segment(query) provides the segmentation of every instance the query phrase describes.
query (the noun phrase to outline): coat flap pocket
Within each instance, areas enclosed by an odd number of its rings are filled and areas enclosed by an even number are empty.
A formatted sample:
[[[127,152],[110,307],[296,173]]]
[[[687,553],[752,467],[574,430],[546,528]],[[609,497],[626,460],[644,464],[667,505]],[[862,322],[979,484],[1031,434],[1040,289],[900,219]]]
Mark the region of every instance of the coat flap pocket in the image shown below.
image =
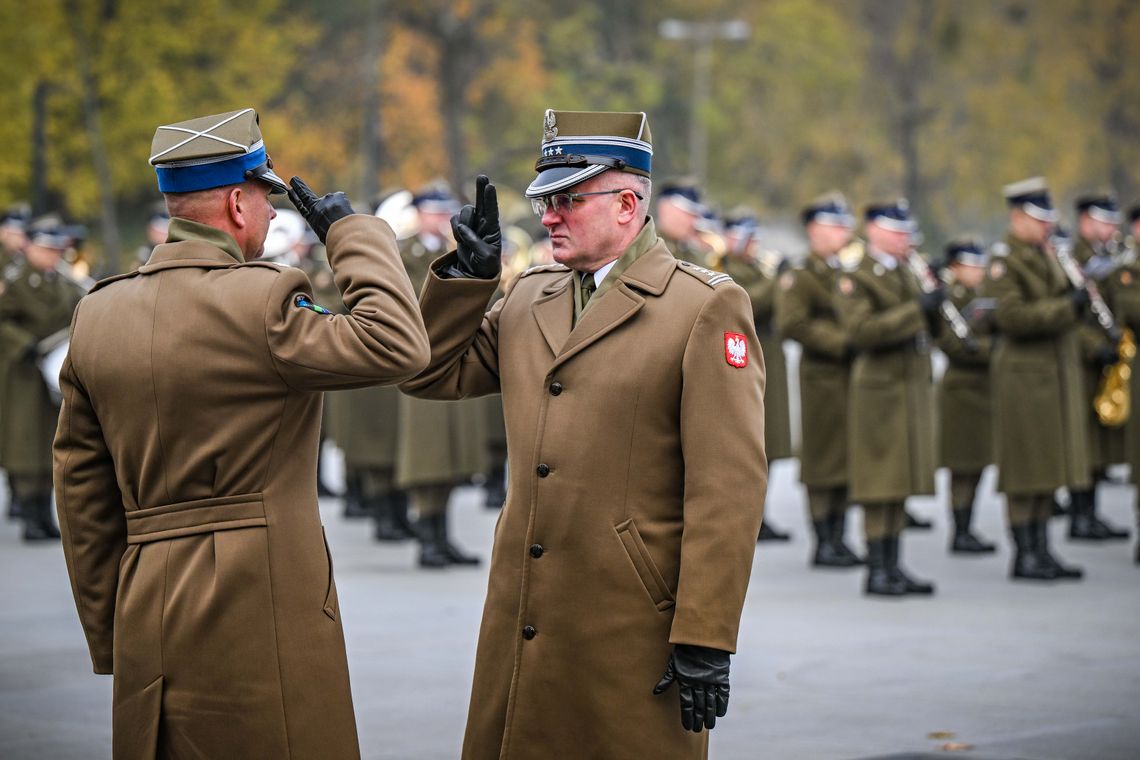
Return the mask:
[[[667,585],[647,549],[632,519],[629,519],[615,526],[615,530],[644,587],[658,611],[665,611],[675,605],[675,600]]]

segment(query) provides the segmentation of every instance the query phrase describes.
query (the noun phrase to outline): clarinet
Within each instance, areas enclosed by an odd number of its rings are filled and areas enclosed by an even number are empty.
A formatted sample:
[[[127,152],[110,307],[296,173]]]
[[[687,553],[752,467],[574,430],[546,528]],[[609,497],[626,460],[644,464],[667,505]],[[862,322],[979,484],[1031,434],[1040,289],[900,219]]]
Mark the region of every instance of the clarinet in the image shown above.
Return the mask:
[[[1072,254],[1071,242],[1067,236],[1058,234],[1051,237],[1050,246],[1058,262],[1074,289],[1084,289],[1089,294],[1089,306],[1098,323],[1113,343],[1120,343],[1121,332],[1111,311],[1107,305],[1094,282],[1085,276]]]
[[[941,315],[948,324],[952,332],[968,351],[975,352],[980,349],[968,323],[951,300],[947,299],[941,303],[939,308]],[[912,251],[907,257],[907,264],[916,278],[921,289],[925,293],[933,292],[939,288],[939,284],[933,272],[923,258],[916,252]]]

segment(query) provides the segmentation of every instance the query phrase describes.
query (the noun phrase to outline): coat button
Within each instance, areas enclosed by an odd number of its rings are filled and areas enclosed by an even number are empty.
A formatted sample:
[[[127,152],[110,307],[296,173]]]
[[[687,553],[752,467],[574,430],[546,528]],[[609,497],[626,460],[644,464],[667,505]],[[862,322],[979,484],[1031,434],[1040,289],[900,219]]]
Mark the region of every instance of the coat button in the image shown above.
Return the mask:
[[[539,477],[544,478],[548,476],[551,470],[550,466],[544,463],[537,465],[536,471]]]
[[[523,628],[522,633],[524,639],[528,640],[532,640],[537,634],[537,630],[532,626],[528,625]]]
[[[551,384],[550,388],[550,392],[552,396],[557,396],[561,394],[563,390],[563,385],[559,382],[556,381]]]
[[[529,551],[531,556],[536,559],[541,557],[544,552],[544,547],[536,543],[531,546]]]

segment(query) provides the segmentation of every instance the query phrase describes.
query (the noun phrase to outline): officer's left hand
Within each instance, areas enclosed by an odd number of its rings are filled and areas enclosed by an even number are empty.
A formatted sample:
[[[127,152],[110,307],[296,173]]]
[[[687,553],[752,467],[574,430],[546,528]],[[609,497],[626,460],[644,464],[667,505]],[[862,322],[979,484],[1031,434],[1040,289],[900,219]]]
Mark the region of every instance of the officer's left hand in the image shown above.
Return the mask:
[[[479,175],[477,179],[475,205],[466,205],[450,220],[457,247],[457,263],[452,274],[464,277],[482,279],[492,279],[498,276],[501,270],[502,243],[496,190],[486,175]]]
[[[290,181],[291,188],[288,192],[288,197],[309,224],[322,243],[324,243],[329,229],[333,223],[344,217],[355,213],[344,192],[329,193],[319,199],[305,182],[295,175]]]
[[[654,695],[662,694],[675,681],[678,687],[681,710],[681,722],[684,729],[699,733],[703,728],[713,729],[717,718],[726,716],[729,698],[729,682],[730,654],[718,649],[694,645],[678,644],[671,655],[663,677],[653,690]]]

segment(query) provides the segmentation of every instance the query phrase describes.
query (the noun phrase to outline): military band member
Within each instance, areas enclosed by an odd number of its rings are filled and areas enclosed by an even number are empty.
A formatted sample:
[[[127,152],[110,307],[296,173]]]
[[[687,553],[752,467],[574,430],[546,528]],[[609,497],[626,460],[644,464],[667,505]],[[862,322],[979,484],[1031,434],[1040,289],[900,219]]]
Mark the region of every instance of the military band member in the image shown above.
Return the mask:
[[[838,277],[836,307],[849,343],[858,351],[851,370],[848,431],[850,499],[863,505],[868,554],[865,592],[870,595],[897,596],[934,593],[934,584],[912,578],[900,565],[900,541],[905,522],[904,503],[909,496],[934,494],[934,449],[930,333],[945,292],[940,289],[924,294],[906,265],[916,227],[904,200],[869,206],[865,213],[866,253],[857,268]]]
[[[51,398],[39,360],[62,341],[76,305],[83,294],[82,287],[65,274],[62,256],[72,245],[72,239],[56,218],[35,221],[29,229],[29,236],[20,259],[8,265],[0,274],[0,390],[3,418],[0,427],[0,461],[8,475],[9,485],[23,521],[23,541],[55,540],[60,537],[51,515],[52,472],[51,447],[59,411],[57,403]]]
[[[1110,305],[1122,326],[1131,329],[1135,337],[1140,335],[1140,264],[1137,260],[1136,247],[1140,238],[1140,201],[1128,210],[1128,235],[1120,267],[1106,282],[1105,289]],[[1140,383],[1129,376],[1130,412],[1125,429],[1126,457],[1131,470],[1130,478],[1133,485],[1140,485]],[[1138,528],[1140,528],[1140,501],[1134,494],[1133,503]],[[1137,540],[1134,561],[1140,566],[1140,539]],[[1136,365],[1134,361],[1132,368],[1134,374]]]
[[[729,670],[761,518],[767,471],[763,440],[763,363],[747,295],[726,276],[679,261],[670,254],[648,215],[652,147],[644,113],[547,112],[538,175],[526,192],[551,234],[556,264],[530,269],[486,315],[483,311],[499,277],[500,235],[494,188],[479,178],[475,207],[465,207],[454,221],[459,250],[436,261],[420,299],[434,350],[431,367],[403,389],[429,398],[457,398],[502,392],[508,431],[511,485],[497,530],[463,752],[464,759],[604,757],[705,758],[710,729],[727,710]]]
[[[839,320],[833,296],[842,267],[838,254],[851,240],[854,219],[845,197],[833,191],[816,199],[801,212],[810,251],[803,265],[780,275],[775,307],[776,332],[802,345],[799,371],[801,426],[800,479],[806,488],[809,514],[817,538],[811,562],[816,567],[854,567],[863,562],[845,543],[848,502],[848,448],[847,431],[849,374],[853,349]]]
[[[993,463],[992,446],[993,411],[991,401],[989,370],[992,341],[990,323],[992,310],[980,302],[979,288],[985,277],[987,261],[982,241],[973,235],[952,239],[945,249],[945,266],[942,273],[948,297],[969,322],[973,343],[966,343],[949,329],[940,331],[938,345],[947,358],[948,364],[939,387],[939,464],[949,470],[953,532],[949,550],[955,554],[982,554],[995,552],[996,547],[974,535],[971,526],[978,486],[985,468]]]
[[[1090,313],[1085,316],[1079,331],[1085,376],[1085,410],[1090,448],[1090,488],[1072,491],[1069,538],[1086,540],[1127,539],[1129,532],[1110,525],[1097,515],[1100,487],[1108,481],[1107,468],[1124,460],[1124,428],[1103,425],[1094,410],[1094,401],[1104,372],[1118,361],[1117,345],[1099,324],[1095,316]],[[1123,217],[1114,197],[1109,194],[1092,194],[1078,198],[1076,204],[1078,237],[1072,252],[1087,277],[1096,282],[1107,280],[1116,264],[1114,257],[1115,240]]]
[[[697,179],[683,177],[668,179],[660,185],[656,207],[655,219],[662,238],[671,252],[676,258],[701,266],[709,266],[712,249],[702,237],[700,230],[707,208],[703,202],[701,189]]]
[[[748,209],[737,209],[725,222],[725,250],[718,269],[728,274],[748,293],[753,309],[754,322],[765,359],[766,381],[764,398],[765,418],[765,449],[770,466],[774,460],[788,459],[793,456],[791,437],[786,365],[781,336],[775,329],[774,310],[778,279],[786,260],[771,251],[761,252],[756,236],[759,226],[756,216]],[[760,541],[789,541],[791,536],[772,525],[767,509],[759,537]]]
[[[1087,291],[1073,289],[1047,243],[1058,218],[1045,180],[1039,176],[1005,186],[1002,191],[1009,207],[1009,231],[990,263],[983,293],[995,299],[994,324],[998,334],[991,364],[992,397],[995,413],[995,457],[999,470],[999,490],[1006,495],[1008,521],[1016,550],[1010,573],[1013,579],[1053,580],[1060,578],[1081,578],[1082,570],[1062,563],[1049,549],[1048,521],[1052,513],[1052,493],[1061,486],[1077,492],[1089,487],[1087,402],[1079,344],[1079,327],[1089,304]]]
[[[329,250],[329,259],[350,313],[337,316],[313,302],[310,282],[299,269],[258,261],[274,211],[268,196],[287,187],[271,168],[253,108],[158,127],[150,156],[172,216],[168,239],[138,271],[103,280],[82,301],[73,320],[70,350],[60,377],[64,398],[54,450],[56,494],[68,571],[96,673],[114,674],[113,755],[116,760],[146,757],[359,758],[359,753],[337,593],[317,506],[316,465],[322,391],[402,380],[426,366],[430,347],[389,226],[371,215],[355,215],[342,192],[318,198],[296,177],[290,197]]]
[[[26,224],[31,210],[21,206],[16,206],[9,209],[0,219],[0,296],[7,285],[7,275],[14,275],[17,270],[9,267],[22,260],[24,249],[27,243]],[[8,480],[8,498],[6,506],[6,517],[11,520],[20,518],[20,508],[18,500]],[[4,423],[4,415],[5,393],[4,389],[5,373],[0,363],[0,430]],[[3,471],[2,453],[0,455],[0,472]]]

